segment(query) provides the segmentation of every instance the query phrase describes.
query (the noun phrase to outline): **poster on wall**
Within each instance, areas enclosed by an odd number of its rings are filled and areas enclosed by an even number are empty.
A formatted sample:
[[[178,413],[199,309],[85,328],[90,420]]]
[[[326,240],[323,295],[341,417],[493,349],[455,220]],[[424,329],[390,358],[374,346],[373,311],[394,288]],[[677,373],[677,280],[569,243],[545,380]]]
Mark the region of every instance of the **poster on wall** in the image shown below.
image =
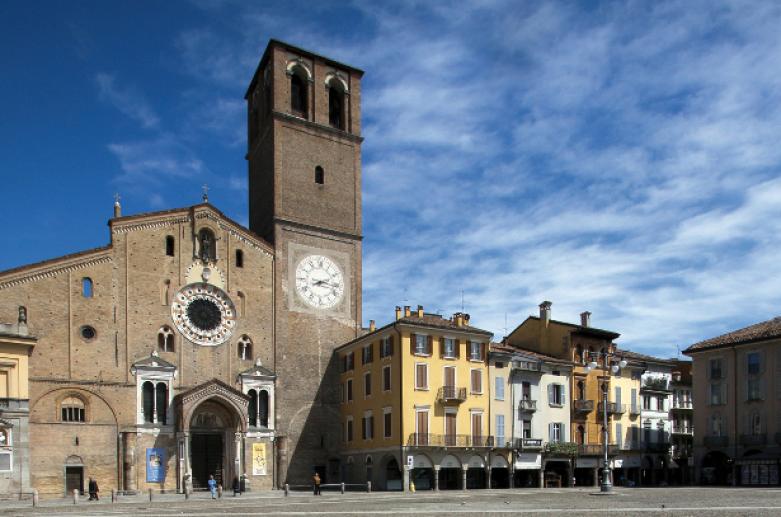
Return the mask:
[[[267,475],[266,466],[266,443],[254,443],[252,447],[252,472],[254,476]]]
[[[164,482],[165,478],[165,449],[161,448],[146,448],[146,482]]]

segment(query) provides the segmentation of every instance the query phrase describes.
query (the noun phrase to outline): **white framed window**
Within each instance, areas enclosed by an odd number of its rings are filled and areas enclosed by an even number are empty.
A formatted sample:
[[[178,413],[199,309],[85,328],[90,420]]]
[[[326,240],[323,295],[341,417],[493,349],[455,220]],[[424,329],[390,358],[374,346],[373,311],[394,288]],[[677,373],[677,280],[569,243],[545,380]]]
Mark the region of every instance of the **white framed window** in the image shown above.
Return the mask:
[[[495,399],[499,401],[503,401],[505,397],[504,394],[504,377],[498,375],[495,379]]]
[[[13,469],[13,464],[12,451],[0,451],[0,472],[11,472]]]
[[[563,407],[565,403],[564,385],[557,383],[552,383],[548,385],[548,401],[550,406],[559,407]]]
[[[384,358],[393,356],[393,335],[389,335],[391,336],[387,336],[381,340],[380,349],[380,355],[381,359]]]
[[[392,407],[387,407],[383,409],[383,438],[392,438]]]
[[[415,354],[420,355],[430,355],[429,346],[428,348],[429,340],[429,336],[421,334],[415,334]]]
[[[449,338],[445,337],[444,342],[443,357],[445,358],[452,359],[456,358],[456,342],[454,338]]]
[[[371,396],[372,392],[371,376],[371,372],[368,372],[364,373],[364,397],[367,398]]]
[[[382,368],[383,391],[391,391],[392,387],[391,365],[387,365]]]
[[[549,441],[553,443],[558,443],[563,441],[564,433],[564,424],[559,422],[549,423]]]
[[[469,359],[475,361],[482,360],[482,345],[480,342],[470,341],[470,350]]]
[[[371,410],[364,412],[363,423],[362,427],[363,429],[363,434],[362,436],[364,440],[369,440],[373,439],[373,432],[374,428],[373,415]]]
[[[420,390],[429,390],[428,377],[428,363],[415,363],[415,389]]]
[[[497,414],[495,415],[496,421],[496,447],[503,447],[505,443],[505,422],[504,415]]]

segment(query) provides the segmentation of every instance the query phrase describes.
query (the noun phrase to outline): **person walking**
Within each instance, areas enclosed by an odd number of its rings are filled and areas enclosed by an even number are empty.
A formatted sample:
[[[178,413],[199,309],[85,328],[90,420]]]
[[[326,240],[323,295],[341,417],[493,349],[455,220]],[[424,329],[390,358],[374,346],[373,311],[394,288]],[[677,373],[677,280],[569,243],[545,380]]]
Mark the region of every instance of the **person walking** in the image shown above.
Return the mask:
[[[321,483],[321,479],[318,473],[318,472],[315,471],[313,478],[314,490],[314,496],[321,495],[321,491],[320,487]]]
[[[98,485],[94,478],[89,477],[88,487],[89,497],[89,501],[94,501],[92,500],[99,501],[99,494],[98,496],[99,489]]]
[[[213,475],[210,475],[207,484],[211,494],[212,499],[216,499],[217,497],[217,483]]]

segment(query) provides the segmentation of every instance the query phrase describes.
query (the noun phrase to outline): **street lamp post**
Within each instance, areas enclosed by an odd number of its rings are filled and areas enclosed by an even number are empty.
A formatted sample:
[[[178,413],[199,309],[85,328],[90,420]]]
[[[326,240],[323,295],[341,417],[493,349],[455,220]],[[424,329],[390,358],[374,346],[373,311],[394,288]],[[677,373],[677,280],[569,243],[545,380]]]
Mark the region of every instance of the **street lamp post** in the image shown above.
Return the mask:
[[[604,493],[608,493],[612,492],[611,471],[609,459],[609,452],[608,405],[608,387],[606,383],[603,386],[603,447],[603,470],[602,481],[600,487],[600,492]],[[622,357],[617,364],[612,364],[611,359],[617,355],[610,351],[608,346],[604,352],[596,352],[592,354],[598,357],[602,355],[602,360],[605,377],[609,376],[611,372],[614,374],[618,374],[620,370],[627,366],[627,363]],[[592,357],[586,368],[587,372],[597,368],[598,364]]]

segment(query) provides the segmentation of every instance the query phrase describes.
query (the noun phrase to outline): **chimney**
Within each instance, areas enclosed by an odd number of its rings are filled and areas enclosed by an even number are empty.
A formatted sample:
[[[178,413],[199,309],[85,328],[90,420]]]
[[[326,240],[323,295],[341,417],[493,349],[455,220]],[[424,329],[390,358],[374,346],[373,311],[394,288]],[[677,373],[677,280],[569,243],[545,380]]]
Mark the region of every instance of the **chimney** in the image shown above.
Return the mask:
[[[550,321],[551,317],[551,310],[552,302],[548,301],[544,301],[539,305],[540,313],[540,320],[544,323],[546,327]]]
[[[419,318],[423,318],[424,312],[423,306],[422,305],[418,305],[417,308],[417,317]]]
[[[401,319],[402,315],[402,310],[400,306],[396,306],[395,309],[395,319],[397,320]]]
[[[370,320],[369,325],[369,330],[370,332],[374,332],[376,329],[376,324],[375,320]]]
[[[470,315],[467,313],[466,312],[463,316],[465,326],[466,325],[468,325],[470,320]]]
[[[590,320],[591,312],[587,311],[584,312],[580,314],[581,318],[581,326],[584,327],[590,327]]]
[[[410,317],[411,315],[411,311],[410,306],[404,306],[404,317]]]
[[[459,312],[458,312],[454,314],[453,319],[457,327],[462,327],[463,325],[463,314]]]

